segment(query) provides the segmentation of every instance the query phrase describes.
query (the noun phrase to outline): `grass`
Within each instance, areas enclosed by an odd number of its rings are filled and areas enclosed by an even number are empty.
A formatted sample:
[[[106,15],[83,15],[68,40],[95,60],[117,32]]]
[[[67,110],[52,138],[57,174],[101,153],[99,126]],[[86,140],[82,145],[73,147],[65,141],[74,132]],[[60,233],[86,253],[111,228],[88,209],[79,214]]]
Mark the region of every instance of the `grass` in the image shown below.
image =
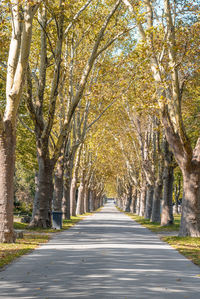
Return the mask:
[[[19,217],[14,218],[14,229],[17,230],[23,230],[24,232],[24,237],[22,238],[17,238],[16,243],[10,244],[8,244],[0,243],[0,268],[10,263],[15,259],[33,250],[40,245],[40,244],[45,243],[50,239],[52,233],[55,233],[63,231],[68,229],[84,218],[83,216],[89,215],[93,213],[87,213],[87,214],[75,216],[72,216],[70,220],[64,220],[63,222],[63,226],[61,230],[56,230],[51,228],[47,229],[37,228],[30,228],[29,229],[28,224],[20,222],[21,218]]]
[[[79,215],[77,216],[71,216],[71,218],[69,221],[68,219],[63,221],[62,231],[65,230],[66,230],[73,226],[81,220],[84,218],[81,216],[83,215]],[[92,213],[89,213],[85,214],[83,216],[85,216],[90,214]]]
[[[167,232],[178,231],[180,226],[180,223],[181,215],[175,215],[174,218],[174,224],[166,226],[161,226],[160,223],[150,222],[151,221],[147,219],[143,219],[145,218],[131,213],[125,213],[137,222],[149,229],[153,232]]]
[[[162,240],[166,242],[176,249],[182,254],[190,260],[195,264],[200,266],[200,238],[186,237],[179,237],[172,236],[168,237],[163,237]]]
[[[24,237],[16,240],[16,243],[12,244],[8,244],[0,243],[0,268],[8,264],[18,257],[19,257],[31,251],[40,245],[40,244],[45,243],[49,240],[49,234],[38,234],[24,233]]]
[[[17,219],[17,221],[14,221],[14,229],[19,230],[23,230],[28,229],[28,224],[19,222],[20,220]]]
[[[187,237],[169,236],[165,236],[167,237],[162,237],[161,239],[169,244],[195,264],[200,266],[200,238]],[[130,213],[125,212],[125,214],[126,214],[137,222],[149,229],[153,232],[157,233],[161,232],[171,232],[178,231],[180,226],[181,215],[174,215],[174,224],[172,225],[166,226],[162,226],[158,223],[155,223],[151,222],[143,217]],[[123,212],[122,210],[118,208],[119,210]]]
[[[55,233],[69,229],[71,227],[81,220],[86,216],[92,215],[95,211],[95,213],[100,211],[102,208],[101,206],[100,208],[93,212],[88,212],[82,215],[72,216],[71,215],[71,219],[69,219],[63,220],[62,229],[58,230],[51,228],[44,229],[42,228],[29,228],[29,224],[25,223],[21,223],[21,217],[14,217],[14,229],[17,230],[25,230],[38,232],[43,233]]]
[[[14,244],[8,244],[0,243],[0,268],[1,268],[10,263],[15,259],[33,250],[41,244],[48,242],[53,232],[54,233],[64,231],[75,225],[75,224],[81,220],[86,216],[93,214],[93,213],[86,213],[82,215],[72,216],[71,219],[63,220],[62,229],[58,230],[50,228],[46,229],[40,228],[29,228],[29,224],[20,222],[22,217],[16,216],[14,218],[14,230],[24,230],[24,238],[18,238]],[[101,209],[100,207],[95,213],[100,211]]]
[[[166,226],[161,226],[160,223],[152,222],[148,219],[143,218],[145,217],[139,216],[133,213],[125,212],[121,209],[118,207],[116,207],[119,211],[124,213],[137,222],[147,228],[153,232],[169,232],[178,231],[180,226],[181,216],[182,215],[174,215],[174,224]]]
[[[14,229],[31,231],[35,232],[44,233],[54,233],[66,230],[70,228],[70,227],[74,225],[78,222],[84,218],[81,216],[85,216],[86,214],[82,215],[74,216],[72,216],[70,220],[63,220],[63,222],[62,229],[58,230],[51,228],[43,229],[45,228],[29,228],[29,224],[20,222],[20,218],[16,218],[14,222]],[[89,214],[91,213],[86,213]]]

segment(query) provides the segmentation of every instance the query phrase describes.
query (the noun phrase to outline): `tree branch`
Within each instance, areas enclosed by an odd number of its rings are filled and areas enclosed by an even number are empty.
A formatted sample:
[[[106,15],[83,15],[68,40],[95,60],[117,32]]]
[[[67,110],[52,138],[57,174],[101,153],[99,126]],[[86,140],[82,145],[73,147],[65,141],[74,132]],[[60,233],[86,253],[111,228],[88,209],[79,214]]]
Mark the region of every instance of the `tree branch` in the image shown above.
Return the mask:
[[[85,5],[83,5],[79,11],[75,14],[71,22],[66,29],[64,33],[64,36],[66,36],[73,25],[74,23],[85,9],[86,9],[93,0],[88,0]]]
[[[87,126],[87,133],[91,127],[104,115],[104,113],[118,100],[116,99],[110,103],[100,114],[98,117]]]
[[[19,115],[19,120],[23,127],[27,129],[30,133],[34,134],[34,130],[32,130],[29,126],[25,124],[20,116]]]
[[[59,157],[60,150],[62,146],[64,138],[69,134],[69,128],[71,120],[72,117],[77,106],[79,102],[82,97],[87,81],[89,75],[95,61],[97,57],[96,55],[101,41],[104,35],[106,29],[110,21],[110,20],[118,8],[121,2],[121,0],[117,0],[114,7],[110,13],[109,13],[98,34],[90,56],[83,71],[78,89],[73,99],[67,115],[67,117],[64,123],[63,129],[58,139],[55,151],[52,159],[55,160]]]

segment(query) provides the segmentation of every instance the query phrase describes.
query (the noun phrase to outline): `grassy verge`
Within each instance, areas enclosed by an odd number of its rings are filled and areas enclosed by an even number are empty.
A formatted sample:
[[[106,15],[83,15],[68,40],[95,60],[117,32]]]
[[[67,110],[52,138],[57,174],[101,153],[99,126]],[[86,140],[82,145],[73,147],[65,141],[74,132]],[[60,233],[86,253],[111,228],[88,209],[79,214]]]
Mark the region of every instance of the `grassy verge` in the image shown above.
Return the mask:
[[[180,226],[180,220],[181,216],[179,215],[175,215],[174,218],[174,224],[166,226],[162,226],[158,223],[153,222],[149,222],[151,221],[147,219],[143,219],[145,218],[131,213],[126,213],[126,214],[139,223],[149,229],[153,232],[169,232],[178,231]]]
[[[171,236],[165,236],[167,237],[162,237],[162,240],[168,243],[183,255],[193,262],[195,264],[200,266],[200,238],[185,237]],[[172,232],[177,231],[179,230],[181,217],[180,215],[174,215],[174,224],[169,226],[162,226],[158,223],[155,223],[151,222],[143,217],[130,213],[125,212],[125,214],[132,218],[133,219],[137,222],[149,229],[153,232],[159,233],[166,232]],[[122,210],[118,208],[119,210],[123,212]]]
[[[124,213],[137,222],[142,225],[149,229],[153,232],[169,232],[178,231],[180,226],[181,215],[174,215],[174,223],[173,225],[165,226],[161,226],[160,223],[152,222],[150,222],[150,220],[143,218],[145,217],[139,216],[133,213],[125,212],[121,209],[117,207],[118,210]]]
[[[93,214],[93,213],[86,213],[82,215],[72,216],[70,220],[64,220],[63,225],[61,230],[56,230],[51,228],[47,229],[37,228],[29,228],[28,224],[19,222],[21,221],[21,217],[14,217],[14,230],[24,230],[24,238],[18,238],[14,244],[6,244],[0,243],[0,268],[8,264],[18,257],[19,257],[31,251],[40,245],[40,244],[45,243],[50,239],[52,233],[60,232],[68,229],[84,218],[86,216]],[[98,212],[102,209],[100,208],[94,212]]]
[[[88,216],[93,214],[94,213],[99,212],[102,208],[102,207],[93,212],[89,212],[82,215],[72,216],[71,215],[71,219],[69,219],[63,220],[62,229],[58,230],[56,230],[52,228],[47,229],[39,228],[29,228],[29,224],[23,223],[20,222],[21,218],[17,217],[14,220],[14,229],[17,230],[24,230],[42,233],[55,233],[69,229],[71,227],[81,220],[84,219],[84,216]]]
[[[45,243],[47,242],[49,238],[49,234],[33,234],[26,232],[28,233],[24,233],[24,237],[16,240],[16,243],[12,244],[4,244],[0,243],[0,267],[2,267],[8,264],[18,257],[25,254],[34,249],[40,244]]]
[[[24,232],[24,237],[22,238],[18,238],[14,244],[6,244],[0,243],[0,268],[8,264],[18,257],[19,257],[31,251],[40,245],[40,244],[45,243],[48,241],[52,233],[55,233],[66,230],[73,226],[78,222],[83,219],[83,216],[89,215],[92,213],[88,213],[80,216],[73,217],[72,216],[70,220],[64,220],[62,229],[60,230],[51,229],[33,228],[29,229],[28,224],[22,223],[20,222],[20,218],[15,218],[14,225],[14,229],[17,230],[23,230]]]
[[[175,237],[169,236],[171,237],[163,237],[162,240],[163,240],[179,251],[182,254],[189,259],[195,264],[200,266],[200,238],[184,237]]]
[[[46,233],[55,233],[69,229],[70,227],[74,225],[78,222],[84,218],[82,217],[86,215],[84,214],[85,215],[72,216],[70,220],[63,220],[63,222],[62,229],[58,230],[56,230],[52,228],[45,229],[41,228],[29,228],[29,226],[28,224],[19,222],[20,220],[21,219],[16,219],[16,221],[14,221],[14,229],[19,230],[26,230],[31,232]]]

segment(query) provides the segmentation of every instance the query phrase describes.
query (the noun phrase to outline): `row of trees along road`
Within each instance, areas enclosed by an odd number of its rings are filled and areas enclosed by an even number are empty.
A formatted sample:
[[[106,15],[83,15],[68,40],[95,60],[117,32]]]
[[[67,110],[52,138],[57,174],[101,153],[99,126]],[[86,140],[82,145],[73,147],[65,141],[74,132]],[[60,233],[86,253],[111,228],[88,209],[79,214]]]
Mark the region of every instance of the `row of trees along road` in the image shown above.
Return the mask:
[[[62,211],[65,218],[94,209],[99,206],[106,191],[117,195],[119,204],[148,218],[166,225],[173,222],[172,205],[173,194],[177,199],[180,192],[180,185],[183,185],[182,217],[180,235],[200,236],[200,209],[199,186],[200,174],[198,121],[199,81],[199,23],[197,17],[198,7],[196,1],[185,0],[177,2],[167,0],[159,1],[130,1],[126,0],[110,1],[19,1],[2,1],[1,26],[2,36],[0,60],[1,68],[0,78],[1,83],[0,156],[1,169],[0,178],[0,242],[14,242],[13,220],[14,172],[16,177],[22,175],[36,174],[35,179],[36,186],[31,227],[50,227],[52,206],[54,211]],[[162,197],[162,215],[160,215],[160,201]],[[15,168],[15,152],[16,136],[17,142]]]

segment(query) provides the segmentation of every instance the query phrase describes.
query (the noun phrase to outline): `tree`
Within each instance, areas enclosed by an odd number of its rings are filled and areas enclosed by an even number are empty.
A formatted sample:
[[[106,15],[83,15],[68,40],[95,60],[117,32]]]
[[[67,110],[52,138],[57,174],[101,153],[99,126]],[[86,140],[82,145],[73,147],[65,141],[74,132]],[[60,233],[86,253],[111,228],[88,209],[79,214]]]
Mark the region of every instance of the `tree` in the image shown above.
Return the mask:
[[[174,1],[175,8],[173,13],[172,8],[172,3],[168,0],[162,1],[164,12],[164,22],[160,23],[160,33],[159,38],[163,40],[162,46],[156,50],[158,40],[157,38],[159,31],[154,24],[155,10],[155,1],[145,0],[144,2],[146,10],[147,30],[145,30],[141,20],[137,14],[135,9],[128,0],[123,1],[134,16],[140,33],[144,42],[148,48],[147,51],[150,61],[151,68],[155,83],[158,103],[160,110],[162,122],[165,128],[165,133],[169,144],[174,154],[176,160],[183,174],[184,196],[182,204],[182,212],[181,225],[179,234],[182,236],[191,236],[196,237],[200,236],[200,201],[199,197],[200,165],[200,140],[199,136],[193,149],[186,131],[183,118],[182,108],[182,104],[184,96],[183,91],[185,80],[181,80],[183,73],[181,67],[184,63],[185,56],[187,56],[185,49],[179,42],[179,36],[177,30],[181,30],[180,22],[177,21],[178,17],[176,11],[177,5]],[[189,28],[196,26],[193,19]],[[187,6],[189,1],[184,1],[180,4]],[[192,68],[188,67],[188,76]],[[192,10],[197,9],[193,5]]]
[[[26,71],[30,48],[32,33],[32,26],[33,18],[39,6],[40,1],[25,1],[22,4],[21,1],[16,0],[14,1],[9,1],[12,26],[12,35],[10,43],[10,47],[7,65],[6,97],[5,110],[0,112],[0,163],[1,167],[0,182],[0,242],[5,242],[9,243],[14,241],[13,220],[13,191],[14,184],[13,179],[14,175],[15,157],[16,130],[17,114],[22,92],[25,73]]]
[[[165,226],[173,224],[174,220],[173,215],[173,190],[174,176],[174,172],[175,164],[173,160],[173,154],[169,149],[169,145],[166,139],[165,137],[163,144],[164,150],[164,161],[163,182],[164,188],[163,193],[163,202],[162,206],[161,225]]]
[[[36,89],[42,91],[37,96],[39,96],[38,101],[34,102],[33,98],[31,78],[31,73],[29,73],[28,82],[28,104],[31,115],[36,127],[35,131],[37,138],[37,154],[39,161],[39,167],[38,184],[36,197],[38,204],[37,213],[33,217],[31,224],[33,226],[49,227],[51,225],[50,216],[53,189],[52,180],[52,174],[56,163],[60,155],[61,150],[66,139],[69,135],[71,127],[71,120],[78,104],[83,96],[90,73],[97,58],[117,39],[115,35],[109,42],[105,38],[105,45],[101,44],[108,26],[113,16],[119,7],[120,1],[115,1],[112,9],[107,14],[103,21],[100,19],[100,30],[96,31],[90,46],[90,51],[87,50],[83,64],[79,71],[77,79],[74,83],[76,84],[74,93],[72,93],[72,89],[68,100],[68,107],[63,124],[61,132],[59,132],[52,150],[49,149],[50,144],[49,140],[51,135],[55,119],[56,105],[59,84],[60,74],[60,67],[62,52],[63,35],[59,33],[64,32],[63,24],[64,10],[62,9],[63,1],[60,5],[59,14],[60,18],[58,23],[57,30],[56,54],[55,56],[54,73],[50,95],[50,105],[49,107],[46,122],[44,119],[44,91],[46,79],[46,75],[47,67],[46,60],[47,51],[46,47],[42,46],[43,52],[41,56],[40,75],[40,79],[35,81],[40,82],[40,86]],[[42,44],[45,45],[47,40],[45,28],[47,21],[44,16],[42,17],[43,23],[41,27],[42,33]],[[72,19],[72,21],[65,30],[64,35],[69,33],[69,29],[71,29],[74,21],[77,19],[80,14],[78,12]],[[83,28],[82,35],[76,46],[76,51],[79,51],[78,46],[87,32],[87,29]],[[92,1],[88,1],[85,3],[89,4]],[[40,106],[36,106],[38,102]],[[87,6],[83,5],[85,9]]]

